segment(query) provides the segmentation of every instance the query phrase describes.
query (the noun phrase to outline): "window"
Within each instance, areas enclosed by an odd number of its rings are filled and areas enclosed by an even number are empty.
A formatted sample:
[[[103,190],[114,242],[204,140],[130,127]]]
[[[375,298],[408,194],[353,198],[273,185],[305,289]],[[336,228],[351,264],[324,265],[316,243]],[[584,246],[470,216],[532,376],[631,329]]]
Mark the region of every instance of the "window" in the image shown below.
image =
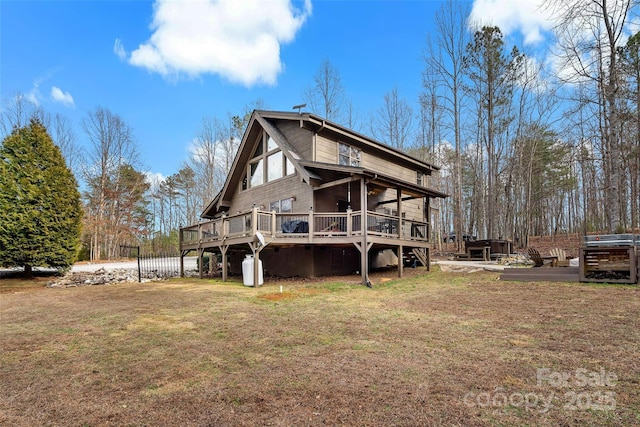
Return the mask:
[[[348,166],[360,166],[361,154],[361,150],[343,143],[338,142],[338,164]]]
[[[266,136],[267,142],[267,151],[271,151],[277,149],[278,147],[274,140],[269,136],[268,135]]]
[[[270,203],[270,211],[274,211],[277,213],[281,212],[285,213],[289,213],[292,212],[292,208],[293,198],[286,198],[288,199],[284,199],[273,202]]]
[[[292,212],[292,206],[293,198],[289,198],[281,200],[281,212]]]
[[[267,181],[269,182],[275,180],[284,176],[283,172],[284,166],[283,159],[283,155],[281,151],[277,151],[277,152],[267,157],[267,175],[268,173]]]
[[[286,159],[286,174],[287,176],[292,175],[295,173],[295,169],[292,162],[287,158]]]
[[[259,159],[258,161],[250,164],[250,179],[251,187],[255,187],[264,183],[263,163],[263,159]]]
[[[422,172],[418,171],[417,172],[417,179],[416,181],[417,185],[422,186],[424,186],[424,177]]]
[[[288,159],[280,149],[272,137],[263,132],[261,135],[254,151],[247,170],[247,177],[243,180],[242,189],[245,190],[249,187],[255,187],[296,173],[292,162]]]
[[[263,154],[264,153],[263,146],[262,142],[258,144],[252,156],[252,158],[255,158]]]

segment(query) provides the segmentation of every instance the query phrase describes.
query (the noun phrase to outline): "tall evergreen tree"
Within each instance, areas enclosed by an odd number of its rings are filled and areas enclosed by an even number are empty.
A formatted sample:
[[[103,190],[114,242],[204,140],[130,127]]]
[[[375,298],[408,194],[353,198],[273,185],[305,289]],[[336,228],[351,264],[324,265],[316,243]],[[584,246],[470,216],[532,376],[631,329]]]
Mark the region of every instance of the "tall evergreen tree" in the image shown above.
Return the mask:
[[[519,78],[524,57],[514,45],[509,54],[505,50],[503,34],[498,27],[485,27],[474,33],[473,40],[467,45],[467,54],[463,60],[463,66],[473,86],[467,88],[470,96],[477,101],[478,109],[478,124],[486,124],[486,129],[479,129],[481,133],[479,139],[485,148],[486,159],[487,191],[486,197],[487,237],[491,239],[495,238],[506,230],[498,230],[495,224],[498,213],[497,207],[498,197],[500,164],[505,150],[504,146],[507,127],[513,120],[510,110],[514,87]]]
[[[31,119],[29,125],[15,129],[0,145],[0,264],[4,267],[24,267],[26,276],[31,276],[32,266],[52,267],[64,270],[71,266],[76,257],[79,245],[82,214],[80,196],[75,178],[67,166],[59,148],[55,145],[43,124],[38,119]]]

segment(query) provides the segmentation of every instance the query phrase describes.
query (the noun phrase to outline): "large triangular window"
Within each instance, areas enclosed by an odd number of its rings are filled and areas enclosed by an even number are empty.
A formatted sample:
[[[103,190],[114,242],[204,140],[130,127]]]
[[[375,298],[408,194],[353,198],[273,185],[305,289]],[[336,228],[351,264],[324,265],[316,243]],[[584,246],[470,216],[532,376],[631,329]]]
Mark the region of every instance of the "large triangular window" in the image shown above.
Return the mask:
[[[295,169],[292,163],[280,149],[274,139],[264,131],[258,139],[258,140],[251,159],[247,168],[247,175],[243,182],[243,190],[249,188],[256,187],[263,184],[277,180],[295,173]]]

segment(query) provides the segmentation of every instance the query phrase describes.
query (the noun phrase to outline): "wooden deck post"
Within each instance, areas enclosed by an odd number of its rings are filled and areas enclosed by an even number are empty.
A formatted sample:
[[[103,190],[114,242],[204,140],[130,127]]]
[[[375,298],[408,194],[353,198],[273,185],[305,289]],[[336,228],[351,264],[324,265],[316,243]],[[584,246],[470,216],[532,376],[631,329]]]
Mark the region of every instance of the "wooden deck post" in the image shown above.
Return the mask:
[[[251,212],[251,229],[247,231],[245,227],[245,233],[248,232],[250,236],[256,236],[256,234],[258,230],[258,208],[254,205]],[[245,226],[246,228],[246,224],[245,222]]]
[[[396,187],[397,199],[397,206],[398,224],[398,228],[397,232],[399,241],[402,242],[403,234],[403,220],[402,191],[400,187]],[[403,246],[401,242],[398,246],[398,277],[402,279],[403,273]]]
[[[222,258],[222,281],[226,281],[228,277],[228,264],[227,251],[229,246],[227,245],[221,245],[220,247]]]
[[[314,227],[314,222],[313,207],[310,207],[309,211],[308,226],[308,241],[311,242],[313,241]]]
[[[277,229],[276,231],[277,223],[276,218],[277,218],[275,209],[274,211],[273,209],[271,212],[271,236],[274,237],[276,236]]]
[[[367,239],[368,232],[367,213],[367,187],[364,176],[360,179],[361,184],[360,188],[361,198],[362,232],[361,257],[361,270],[362,282],[366,287],[369,283],[368,274],[368,253],[369,249]]]
[[[221,219],[222,219],[221,222],[220,226],[221,230],[220,229],[221,238],[224,240],[226,238],[227,234],[227,226],[226,213],[223,213]]]
[[[184,277],[184,251],[182,250],[183,244],[183,231],[181,227],[179,230],[179,239],[180,259],[180,267],[179,265],[180,273],[180,278]],[[139,255],[140,255],[138,252],[138,261],[139,259]],[[138,251],[139,252],[139,248]]]
[[[254,237],[254,241],[250,243],[250,247],[253,253],[253,287],[259,287],[259,251],[258,244],[255,242],[258,229],[258,209],[254,204],[251,215],[251,226],[250,235]]]
[[[258,287],[259,285],[259,266],[260,262],[259,257],[259,249],[256,248],[256,244],[255,242],[251,244],[251,245],[254,256],[253,257],[253,287]]]

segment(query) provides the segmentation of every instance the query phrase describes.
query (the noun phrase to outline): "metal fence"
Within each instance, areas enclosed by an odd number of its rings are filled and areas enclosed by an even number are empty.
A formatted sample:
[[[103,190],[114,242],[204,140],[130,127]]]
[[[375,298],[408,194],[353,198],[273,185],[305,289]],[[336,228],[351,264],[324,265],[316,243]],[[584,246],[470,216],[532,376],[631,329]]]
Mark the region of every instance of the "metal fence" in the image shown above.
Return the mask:
[[[120,255],[124,258],[132,258],[137,260],[138,279],[139,283],[143,279],[166,279],[180,276],[180,255],[176,253],[151,253],[147,254],[141,253],[139,246],[120,246]]]

